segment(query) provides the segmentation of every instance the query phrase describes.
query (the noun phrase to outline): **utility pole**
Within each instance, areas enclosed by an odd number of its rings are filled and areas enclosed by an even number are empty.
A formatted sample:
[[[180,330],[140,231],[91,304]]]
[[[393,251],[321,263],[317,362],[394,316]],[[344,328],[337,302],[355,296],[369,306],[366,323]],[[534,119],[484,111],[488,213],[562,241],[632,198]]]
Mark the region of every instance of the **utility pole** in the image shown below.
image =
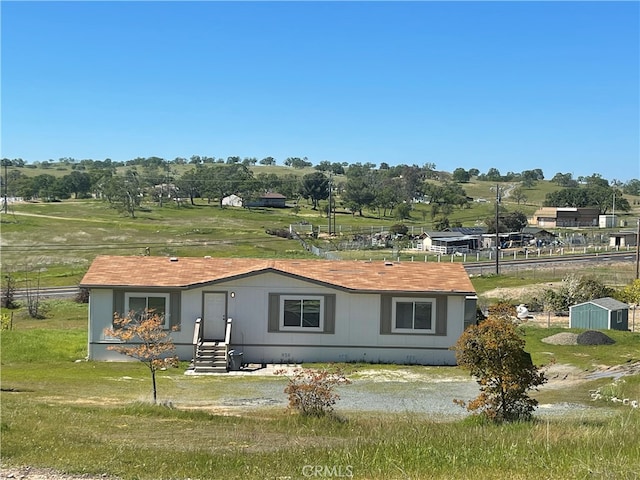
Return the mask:
[[[330,171],[329,176],[329,203],[327,212],[328,214],[328,233],[330,237],[332,233],[332,178],[332,174]]]
[[[500,199],[499,186],[500,185],[496,184],[496,195],[495,218],[495,237],[496,249],[495,254],[496,252],[495,259],[495,274],[499,276],[499,248],[500,244],[499,239],[499,207]]]
[[[637,224],[636,248],[636,274],[635,276],[636,280],[640,279],[640,219],[639,217]]]
[[[3,199],[4,199],[3,206],[4,213],[7,214],[8,212],[8,179],[7,168],[10,161],[6,159],[2,161],[2,165],[4,166],[4,171],[3,188],[4,186]]]
[[[613,196],[612,211],[613,223],[612,227],[615,228],[616,224],[615,212],[616,194],[615,190],[614,189]]]
[[[333,181],[331,181],[331,193],[332,197],[331,208],[333,220],[333,226],[332,231],[334,235],[337,235],[336,216],[336,210],[335,205],[336,199],[332,192],[333,190]]]

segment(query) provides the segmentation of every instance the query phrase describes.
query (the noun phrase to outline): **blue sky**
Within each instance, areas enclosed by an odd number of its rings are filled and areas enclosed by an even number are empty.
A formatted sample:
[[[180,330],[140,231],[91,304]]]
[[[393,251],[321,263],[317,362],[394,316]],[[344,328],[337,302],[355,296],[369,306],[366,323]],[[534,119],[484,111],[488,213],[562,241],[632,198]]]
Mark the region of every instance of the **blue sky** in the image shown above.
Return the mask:
[[[279,165],[288,157],[307,157],[312,162],[435,164],[438,170],[497,168],[502,173],[541,168],[548,179],[559,172],[581,176],[599,172],[604,178],[625,181],[640,176],[640,2],[85,2],[2,2],[1,156],[34,162],[63,157],[122,160],[156,155],[168,159],[195,156],[276,158]]]

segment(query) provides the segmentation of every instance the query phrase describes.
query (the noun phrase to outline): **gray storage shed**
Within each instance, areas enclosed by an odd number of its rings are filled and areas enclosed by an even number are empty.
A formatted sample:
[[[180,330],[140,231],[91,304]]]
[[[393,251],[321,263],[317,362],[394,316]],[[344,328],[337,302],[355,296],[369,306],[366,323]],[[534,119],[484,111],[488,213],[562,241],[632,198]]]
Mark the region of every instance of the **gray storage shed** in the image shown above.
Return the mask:
[[[628,314],[629,306],[625,303],[619,301],[610,297],[603,297],[569,307],[570,323],[570,328],[591,329],[600,330],[605,329],[628,330]]]

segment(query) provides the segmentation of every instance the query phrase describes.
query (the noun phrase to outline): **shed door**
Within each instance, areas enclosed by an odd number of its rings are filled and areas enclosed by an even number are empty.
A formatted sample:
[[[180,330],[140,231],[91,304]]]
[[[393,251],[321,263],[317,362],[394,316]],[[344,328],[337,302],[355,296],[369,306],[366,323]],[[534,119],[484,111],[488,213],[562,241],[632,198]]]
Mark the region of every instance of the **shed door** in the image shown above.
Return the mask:
[[[203,337],[207,340],[223,340],[225,336],[226,314],[226,293],[204,293],[203,320],[204,326]]]

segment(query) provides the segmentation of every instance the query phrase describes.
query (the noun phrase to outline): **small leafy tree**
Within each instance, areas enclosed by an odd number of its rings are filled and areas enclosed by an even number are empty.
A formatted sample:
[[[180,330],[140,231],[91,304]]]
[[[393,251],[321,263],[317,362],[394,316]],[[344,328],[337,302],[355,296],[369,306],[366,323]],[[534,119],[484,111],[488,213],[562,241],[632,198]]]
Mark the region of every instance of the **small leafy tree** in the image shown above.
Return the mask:
[[[568,274],[563,280],[561,287],[557,290],[548,289],[543,292],[543,303],[548,311],[564,312],[568,311],[570,306],[597,298],[612,296],[615,292],[612,288],[608,287],[596,278],[590,277],[580,277],[574,274]]]
[[[116,313],[114,317],[113,328],[105,329],[105,335],[117,338],[126,344],[121,345],[109,346],[108,350],[113,350],[138,360],[145,364],[149,369],[152,377],[153,397],[154,405],[157,401],[156,371],[171,366],[177,366],[178,358],[175,354],[175,347],[169,330],[164,330],[164,316],[156,313],[152,310],[145,310],[142,314],[130,313],[123,317]]]
[[[460,400],[454,400],[458,404],[464,406],[470,411],[476,411],[493,421],[500,422],[531,419],[532,413],[538,402],[528,396],[527,392],[545,383],[546,377],[532,362],[530,354],[524,351],[524,341],[511,319],[504,316],[490,316],[486,320],[465,330],[454,347],[458,364],[462,368],[468,370],[472,376],[476,378],[480,388],[479,396],[467,403]]]
[[[340,397],[335,391],[336,386],[352,383],[340,369],[310,369],[296,368],[289,377],[289,381],[284,391],[288,396],[289,402],[289,408],[296,410],[306,416],[320,417],[332,413],[334,405]],[[275,375],[287,375],[286,370],[276,370]]]
[[[636,279],[631,283],[627,285],[619,292],[617,292],[617,296],[620,300],[628,303],[637,305],[640,304],[640,280]]]

